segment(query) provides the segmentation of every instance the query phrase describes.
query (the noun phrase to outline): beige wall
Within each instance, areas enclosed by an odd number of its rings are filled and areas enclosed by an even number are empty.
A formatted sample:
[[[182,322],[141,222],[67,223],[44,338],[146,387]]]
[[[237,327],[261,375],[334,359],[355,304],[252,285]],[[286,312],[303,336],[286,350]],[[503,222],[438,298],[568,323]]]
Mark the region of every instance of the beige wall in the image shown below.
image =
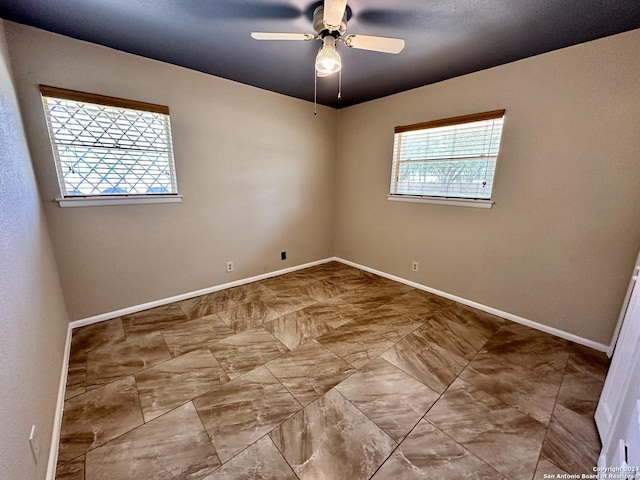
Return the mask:
[[[71,319],[83,318],[335,255],[602,343],[608,344],[640,242],[640,200],[638,151],[640,94],[637,85],[640,30],[535,57],[338,111],[322,108],[315,119],[309,103],[24,26],[5,22],[22,110]],[[37,88],[39,83],[170,105],[179,184],[184,200],[181,204],[60,209],[52,199],[59,194]],[[507,114],[494,195],[496,205],[490,210],[387,202],[393,126],[501,108],[506,108]],[[223,271],[225,261],[234,260],[237,270],[231,275]],[[412,259],[420,262],[420,272],[409,272]],[[280,262],[279,251],[286,250],[290,260]]]
[[[8,480],[19,480],[44,478],[46,470],[65,343],[68,321],[49,237],[36,186],[12,80],[2,20],[0,20],[0,293],[0,441],[0,478]],[[38,465],[33,459],[28,440],[32,423],[36,425],[41,450]]]
[[[321,107],[316,118],[311,103],[28,27],[6,22],[7,36],[27,132],[71,318],[77,319],[112,311],[323,258],[332,255],[336,111]],[[60,196],[38,90],[38,83],[167,105],[170,109],[179,189],[184,198],[181,204],[75,208],[61,208],[51,199]],[[225,273],[225,261],[234,260],[235,272]],[[280,251],[287,250],[287,261],[280,261]]]
[[[542,55],[341,110],[339,114],[335,228],[335,252],[338,256],[608,345],[640,243],[640,61],[640,29],[631,32]],[[495,206],[492,210],[387,202],[394,126],[503,108],[507,110],[494,191]],[[413,259],[421,264],[416,274],[409,269]]]
[[[335,255],[599,342],[608,344],[640,241],[640,123],[637,116],[640,109],[640,31],[634,31],[436,84],[339,111],[322,108],[316,119],[309,103],[16,24],[0,21],[0,292],[0,462],[3,479],[44,478],[68,319],[62,295],[63,290],[73,320]],[[59,195],[37,87],[40,83],[170,105],[182,204],[61,209],[51,200]],[[387,202],[393,126],[499,108],[506,108],[507,114],[492,210]],[[42,452],[38,466],[33,461],[27,440],[31,424],[37,424]],[[31,149],[29,155],[17,105],[17,89]],[[233,275],[223,272],[227,259],[236,262]],[[39,199],[30,159],[34,162],[43,204]],[[420,272],[409,272],[412,260],[420,261]],[[7,42],[15,77],[15,91],[8,59]],[[280,262],[279,251],[287,249],[289,260]]]

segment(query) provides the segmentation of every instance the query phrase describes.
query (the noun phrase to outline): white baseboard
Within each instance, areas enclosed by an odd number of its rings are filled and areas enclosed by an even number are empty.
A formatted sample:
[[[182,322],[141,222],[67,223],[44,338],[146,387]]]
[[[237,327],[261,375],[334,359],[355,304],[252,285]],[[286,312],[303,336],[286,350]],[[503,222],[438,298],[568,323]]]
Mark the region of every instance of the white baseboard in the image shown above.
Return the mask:
[[[441,296],[460,303],[562,338],[607,353],[609,346],[582,337],[491,307],[445,292],[393,275],[337,257],[331,257],[320,260],[239,280],[138,305],[70,322],[65,348],[65,355],[62,368],[58,398],[54,422],[47,474],[47,480],[54,480],[57,460],[58,444],[61,426],[71,341],[72,330],[76,328],[179,301],[276,276],[333,261],[337,261],[350,266]]]
[[[70,353],[72,333],[72,329],[133,313],[206,294],[257,281],[333,261],[332,257],[251,277],[207,288],[130,307],[70,322],[68,328],[62,367],[51,442],[47,470],[46,480],[55,480],[56,469],[58,456],[58,444],[61,431],[61,425],[63,412]]]
[[[334,257],[315,261],[263,274],[218,285],[195,291],[185,293],[145,303],[102,314],[77,320],[71,322],[72,329],[115,318],[121,316],[135,313],[152,308],[165,305],[172,303],[230,288],[288,273],[336,260]]]
[[[52,434],[47,467],[46,480],[55,480],[58,455],[58,446],[61,429],[61,425],[66,391],[66,383],[68,371],[69,360],[71,344],[72,330],[71,324],[68,325],[65,347],[61,371],[59,388],[53,425]]]
[[[457,302],[515,322],[573,342],[582,345],[586,346],[605,353],[609,351],[610,346],[587,339],[522,317],[517,315],[488,306],[445,292],[390,274],[334,256],[333,260],[340,262],[403,284],[444,297]]]
[[[156,307],[206,294],[284,274],[322,264],[331,261],[335,261],[414,287],[501,317],[553,335],[606,353],[610,350],[610,346],[587,339],[568,332],[533,321],[520,316],[433,288],[353,262],[337,257],[330,257],[324,259],[239,280],[150,302],[94,316],[70,322],[71,329],[134,313]]]

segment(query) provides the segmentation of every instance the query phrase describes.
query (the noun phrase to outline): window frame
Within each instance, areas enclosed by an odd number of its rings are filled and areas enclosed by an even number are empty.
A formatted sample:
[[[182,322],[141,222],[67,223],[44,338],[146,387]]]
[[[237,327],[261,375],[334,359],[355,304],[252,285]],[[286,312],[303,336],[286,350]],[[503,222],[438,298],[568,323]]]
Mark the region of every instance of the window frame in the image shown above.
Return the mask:
[[[46,124],[60,191],[60,197],[55,198],[60,207],[74,207],[143,204],[168,203],[181,203],[182,197],[178,191],[176,168],[168,106],[84,92],[45,85],[39,85],[40,92],[44,111]],[[138,194],[134,193],[110,194],[64,195],[63,190],[64,177],[62,179],[57,150],[57,146],[49,119],[45,97],[67,100],[124,109],[155,113],[165,115],[168,129],[168,144],[170,148],[169,165],[175,186],[176,192]]]
[[[397,177],[394,183],[394,175],[397,175],[400,159],[396,158],[395,149],[398,134],[409,132],[432,129],[449,126],[462,125],[480,121],[493,120],[504,118],[505,114],[505,109],[496,110],[417,123],[408,125],[396,126],[394,129],[394,154],[392,160],[392,164],[389,189],[388,200],[398,202],[423,203],[452,206],[460,206],[490,209],[494,204],[493,198],[486,199],[478,198],[454,197],[431,195],[413,195],[404,193],[393,193],[394,184],[397,185]],[[497,166],[498,153],[496,154],[496,166],[494,169],[494,177]],[[492,186],[492,195],[493,197],[493,184]]]

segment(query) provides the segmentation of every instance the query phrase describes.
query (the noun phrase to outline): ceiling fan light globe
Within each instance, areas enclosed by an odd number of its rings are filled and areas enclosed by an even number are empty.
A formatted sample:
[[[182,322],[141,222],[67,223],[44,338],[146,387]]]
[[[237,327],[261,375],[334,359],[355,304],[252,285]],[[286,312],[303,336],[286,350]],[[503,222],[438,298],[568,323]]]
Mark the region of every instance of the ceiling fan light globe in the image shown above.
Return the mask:
[[[341,58],[335,48],[328,48],[325,46],[320,49],[317,55],[315,65],[317,71],[326,75],[338,72],[341,68]]]

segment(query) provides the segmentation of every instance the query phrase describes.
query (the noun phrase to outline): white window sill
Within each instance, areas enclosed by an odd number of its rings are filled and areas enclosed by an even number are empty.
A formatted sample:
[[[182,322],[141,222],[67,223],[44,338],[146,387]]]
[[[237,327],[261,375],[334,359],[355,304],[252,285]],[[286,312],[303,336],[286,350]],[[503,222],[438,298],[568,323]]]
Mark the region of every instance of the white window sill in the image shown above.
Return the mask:
[[[136,195],[108,196],[69,197],[55,199],[59,204],[59,206],[64,208],[69,207],[113,206],[123,205],[144,204],[179,203],[182,201],[182,195]]]
[[[404,195],[387,195],[387,199],[390,201],[401,202],[422,203],[451,206],[468,207],[489,209],[493,207],[494,202],[490,200],[446,198],[428,197]]]

